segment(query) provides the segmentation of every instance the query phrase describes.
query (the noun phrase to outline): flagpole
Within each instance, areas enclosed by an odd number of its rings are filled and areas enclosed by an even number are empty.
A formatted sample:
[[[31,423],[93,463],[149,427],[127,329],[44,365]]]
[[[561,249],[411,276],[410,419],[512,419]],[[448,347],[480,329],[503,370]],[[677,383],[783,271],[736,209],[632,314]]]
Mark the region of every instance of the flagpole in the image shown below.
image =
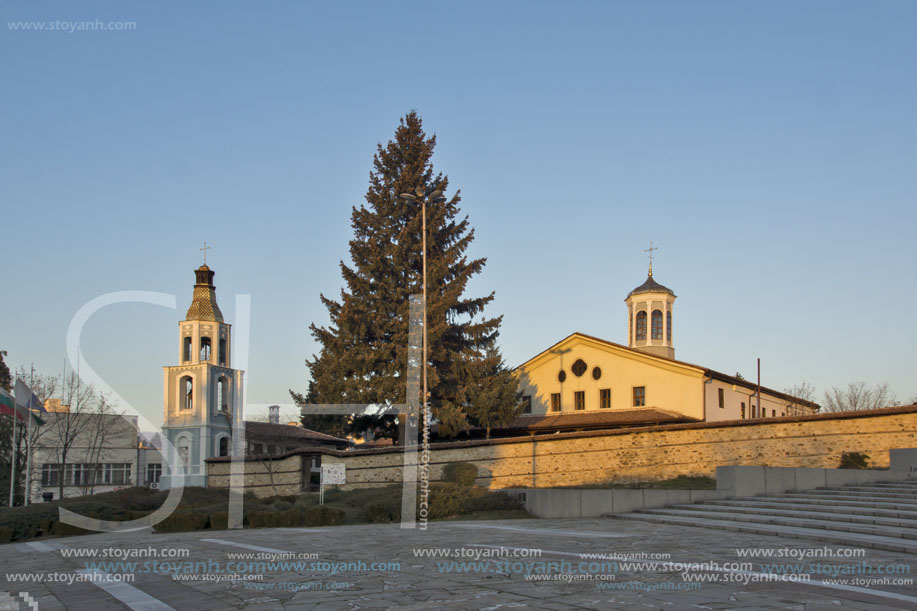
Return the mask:
[[[26,476],[25,491],[24,506],[28,506],[30,501],[31,485],[32,457],[32,420],[33,416],[32,411],[32,402],[34,395],[33,389],[34,379],[34,363],[31,363],[29,399],[27,441],[27,455]]]
[[[16,454],[16,428],[18,412],[18,405],[16,405],[16,398],[14,398],[14,404],[12,416],[13,420],[11,448],[11,477],[9,501],[9,507],[12,508],[14,502],[15,480]]]

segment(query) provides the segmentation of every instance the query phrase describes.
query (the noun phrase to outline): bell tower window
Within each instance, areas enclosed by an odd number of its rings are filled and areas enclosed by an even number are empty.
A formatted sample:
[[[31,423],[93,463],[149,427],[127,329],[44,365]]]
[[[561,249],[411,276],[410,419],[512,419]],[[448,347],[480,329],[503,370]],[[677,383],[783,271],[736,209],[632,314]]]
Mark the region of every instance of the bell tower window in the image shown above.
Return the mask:
[[[193,384],[192,377],[185,377],[181,378],[179,386],[180,386],[181,398],[180,405],[183,410],[193,410]]]
[[[652,339],[657,340],[661,340],[663,336],[663,332],[662,328],[663,324],[663,318],[661,310],[654,310],[652,314]]]
[[[218,390],[218,397],[217,410],[228,413],[230,411],[229,388],[228,380],[224,377],[219,378],[217,386]]]
[[[183,337],[183,343],[182,360],[185,362],[191,361],[192,337]]]
[[[226,338],[220,338],[219,341],[219,363],[221,366],[225,366],[227,362],[227,342]]]
[[[202,337],[200,340],[200,361],[205,362],[210,361],[211,355],[211,339],[208,337]]]
[[[636,324],[635,339],[638,341],[646,341],[647,325],[647,312],[642,310],[636,314]]]
[[[671,311],[666,311],[666,339],[669,343],[672,341],[672,315]]]

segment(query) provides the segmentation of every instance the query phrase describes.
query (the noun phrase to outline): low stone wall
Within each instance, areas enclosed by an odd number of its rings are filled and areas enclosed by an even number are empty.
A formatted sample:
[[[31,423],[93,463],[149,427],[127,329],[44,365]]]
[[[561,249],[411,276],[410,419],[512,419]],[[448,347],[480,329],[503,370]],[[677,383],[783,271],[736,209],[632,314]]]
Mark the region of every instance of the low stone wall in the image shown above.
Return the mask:
[[[478,484],[492,488],[548,488],[610,482],[630,482],[672,478],[681,475],[714,477],[718,466],[748,465],[782,467],[836,468],[842,452],[868,453],[873,467],[889,467],[889,449],[917,447],[917,405],[861,412],[726,422],[673,425],[620,430],[567,433],[529,437],[434,444],[431,451],[430,480],[440,480],[443,467],[452,462],[469,462],[479,467]],[[347,474],[346,489],[401,483],[404,455],[399,447],[379,449],[340,451],[321,449],[304,449],[272,460],[272,477],[264,460],[246,460],[246,485],[260,495],[268,495],[275,488],[283,495],[303,490],[301,479],[303,454],[321,454],[323,462],[344,462]],[[228,487],[229,461],[224,458],[208,460],[209,486]]]

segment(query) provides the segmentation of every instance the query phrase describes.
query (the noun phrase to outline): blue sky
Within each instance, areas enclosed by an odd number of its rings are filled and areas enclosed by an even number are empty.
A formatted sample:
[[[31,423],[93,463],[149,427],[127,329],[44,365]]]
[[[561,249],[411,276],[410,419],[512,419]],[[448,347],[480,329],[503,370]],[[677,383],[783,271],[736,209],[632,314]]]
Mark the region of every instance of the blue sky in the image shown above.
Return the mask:
[[[71,2],[5,3],[0,10],[0,192],[5,230],[6,296],[0,303],[0,348],[10,351],[8,362],[60,373],[69,321],[83,304],[110,291],[143,290],[175,294],[178,311],[147,305],[110,306],[92,318],[83,333],[82,353],[106,382],[152,421],[161,422],[161,368],[178,358],[177,321],[184,316],[205,239],[223,313],[233,321],[235,294],[252,295],[248,399],[252,403],[286,402],[288,388],[306,388],[305,358],[316,350],[307,325],[328,322],[318,294],[336,295],[342,285],[337,261],[347,258],[351,207],[362,202],[376,145],[391,138],[400,116],[415,108],[440,143],[433,162],[463,194],[462,209],[477,232],[471,255],[488,257],[488,266],[469,288],[475,294],[497,291],[490,313],[505,315],[500,346],[513,366],[575,331],[626,342],[625,295],[645,279],[647,243],[659,245],[654,276],[676,292],[675,357],[750,378],[761,356],[764,385],[781,389],[806,380],[819,391],[854,380],[888,383],[902,401],[917,396],[914,251],[917,183],[917,3],[891,0],[880,2],[479,2],[205,3]],[[136,23],[131,31],[22,31],[12,22],[96,21]]]

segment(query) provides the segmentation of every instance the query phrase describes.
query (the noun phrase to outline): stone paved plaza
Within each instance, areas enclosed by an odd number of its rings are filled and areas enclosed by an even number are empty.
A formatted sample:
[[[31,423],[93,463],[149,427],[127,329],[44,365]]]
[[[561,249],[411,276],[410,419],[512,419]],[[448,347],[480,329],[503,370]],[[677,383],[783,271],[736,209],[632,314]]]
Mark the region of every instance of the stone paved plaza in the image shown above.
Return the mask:
[[[400,529],[399,524],[154,534],[147,531],[56,539],[0,546],[0,609],[30,609],[22,593],[28,593],[40,611],[60,609],[101,611],[127,608],[148,611],[175,609],[321,610],[373,608],[536,609],[876,609],[917,608],[917,587],[884,582],[854,585],[853,579],[909,578],[913,554],[868,549],[856,558],[824,557],[852,549],[818,542],[698,528],[601,518],[595,519],[433,522],[426,531]],[[818,565],[808,584],[771,580],[762,572],[769,563]],[[626,567],[624,561],[585,559],[580,554],[669,554],[669,565]],[[736,549],[768,549],[784,558],[738,558]],[[862,566],[881,567],[895,575],[863,575]],[[10,572],[38,574],[44,583],[28,583]],[[134,582],[124,583],[104,574],[132,573]],[[92,567],[89,562],[137,562],[135,567],[116,564]],[[66,553],[97,553],[96,559],[65,557]],[[826,583],[831,578],[847,579],[847,585]],[[541,580],[564,573],[566,580]],[[732,566],[737,562],[752,562],[752,567]],[[452,552],[453,558],[428,556]]]

